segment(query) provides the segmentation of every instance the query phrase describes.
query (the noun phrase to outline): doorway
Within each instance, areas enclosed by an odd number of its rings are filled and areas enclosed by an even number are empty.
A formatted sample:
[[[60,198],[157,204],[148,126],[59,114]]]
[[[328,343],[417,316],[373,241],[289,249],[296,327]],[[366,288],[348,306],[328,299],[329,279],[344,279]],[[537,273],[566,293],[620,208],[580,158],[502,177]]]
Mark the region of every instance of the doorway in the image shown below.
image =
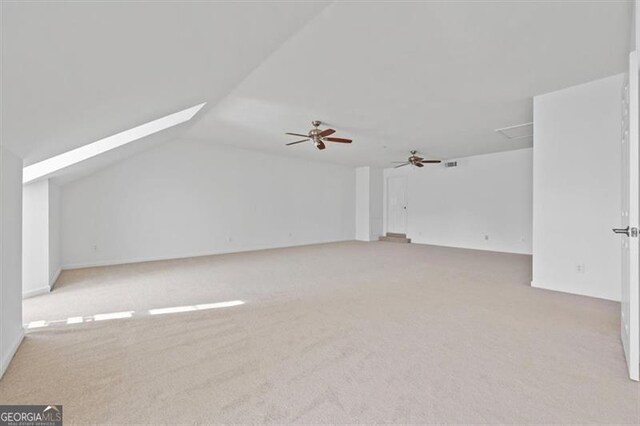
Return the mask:
[[[407,180],[406,176],[392,176],[387,178],[387,223],[386,229],[387,233],[391,233],[406,234],[407,230]]]

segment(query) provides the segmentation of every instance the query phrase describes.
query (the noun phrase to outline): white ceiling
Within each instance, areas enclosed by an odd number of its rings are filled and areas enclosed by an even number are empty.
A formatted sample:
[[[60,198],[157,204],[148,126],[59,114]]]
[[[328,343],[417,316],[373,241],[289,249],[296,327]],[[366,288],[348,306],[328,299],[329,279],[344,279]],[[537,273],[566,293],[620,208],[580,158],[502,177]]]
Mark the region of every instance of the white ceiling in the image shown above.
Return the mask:
[[[3,3],[2,141],[30,164],[201,102],[209,105],[189,124],[170,134],[287,155],[354,165],[388,166],[392,160],[403,159],[409,149],[417,149],[430,157],[449,158],[532,146],[530,139],[509,141],[492,130],[532,121],[532,96],[625,71],[631,20],[631,2],[498,2],[314,3],[157,3],[73,3]],[[284,131],[306,132],[315,118],[338,130],[335,135],[354,138],[353,146],[334,144],[319,152],[310,143],[284,147],[290,139]],[[114,161],[140,149],[130,147],[109,157]]]
[[[264,62],[220,103],[187,130],[187,136],[294,155],[305,156],[349,164],[390,166],[390,161],[404,159],[411,148],[436,158],[451,158],[532,146],[532,138],[510,141],[495,133],[494,129],[532,121],[532,96],[607,76],[624,71],[631,23],[630,3],[522,2],[455,2],[403,3],[381,2],[376,3],[340,3],[329,6]],[[306,132],[312,119],[319,119],[338,130],[337,136],[354,137],[353,147],[334,143],[321,153],[309,143],[286,148],[283,144],[296,138],[283,135],[287,131]]]
[[[324,7],[328,3],[280,3],[146,2],[2,2],[2,143],[24,158],[27,165],[203,102],[216,103],[226,95],[272,52]]]

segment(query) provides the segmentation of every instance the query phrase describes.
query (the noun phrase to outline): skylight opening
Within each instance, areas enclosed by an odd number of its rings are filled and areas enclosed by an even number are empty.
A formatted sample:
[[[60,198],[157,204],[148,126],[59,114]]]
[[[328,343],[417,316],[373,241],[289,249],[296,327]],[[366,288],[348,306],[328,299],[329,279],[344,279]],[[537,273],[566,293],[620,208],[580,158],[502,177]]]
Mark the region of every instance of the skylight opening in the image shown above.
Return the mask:
[[[190,120],[206,103],[206,102],[166,116],[155,120],[77,148],[28,166],[23,169],[23,183],[25,184],[75,164],[145,137]]]

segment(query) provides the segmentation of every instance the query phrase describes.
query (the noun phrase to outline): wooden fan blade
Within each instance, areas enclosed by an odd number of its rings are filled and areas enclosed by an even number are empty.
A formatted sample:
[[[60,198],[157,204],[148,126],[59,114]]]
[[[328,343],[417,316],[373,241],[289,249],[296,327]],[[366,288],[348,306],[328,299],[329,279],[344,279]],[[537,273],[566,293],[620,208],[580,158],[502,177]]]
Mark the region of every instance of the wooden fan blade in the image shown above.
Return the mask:
[[[396,168],[397,168],[405,166],[411,164],[407,162],[403,164],[400,164],[400,165],[393,167]]]
[[[336,132],[334,129],[328,129],[324,130],[318,134],[319,137],[323,137],[328,136]]]
[[[308,141],[311,139],[305,139],[303,140],[297,141],[289,143],[286,144],[286,146],[292,145]]]
[[[414,164],[416,167],[424,167],[424,165],[422,163],[418,162]]]
[[[291,133],[289,132],[284,134],[298,136],[308,138],[309,136],[310,135],[295,133]]]
[[[326,148],[325,144],[321,141],[318,141],[316,145],[319,150],[324,150]]]
[[[323,138],[324,140],[332,142],[346,143],[350,143],[353,141],[350,139],[326,137],[328,138]]]
[[[422,160],[421,163],[441,163],[441,160]]]

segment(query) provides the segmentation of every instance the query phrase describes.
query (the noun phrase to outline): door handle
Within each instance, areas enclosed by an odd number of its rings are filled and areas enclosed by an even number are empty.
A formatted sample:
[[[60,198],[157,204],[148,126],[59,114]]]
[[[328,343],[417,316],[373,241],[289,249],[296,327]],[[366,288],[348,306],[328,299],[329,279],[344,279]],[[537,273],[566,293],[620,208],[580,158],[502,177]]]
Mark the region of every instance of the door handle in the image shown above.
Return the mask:
[[[617,234],[624,234],[628,236],[634,237],[638,237],[638,228],[634,227],[630,228],[628,225],[626,228],[612,228],[612,231]]]
[[[612,231],[617,234],[624,234],[628,236],[629,236],[629,226],[625,227],[627,228],[612,228]]]

